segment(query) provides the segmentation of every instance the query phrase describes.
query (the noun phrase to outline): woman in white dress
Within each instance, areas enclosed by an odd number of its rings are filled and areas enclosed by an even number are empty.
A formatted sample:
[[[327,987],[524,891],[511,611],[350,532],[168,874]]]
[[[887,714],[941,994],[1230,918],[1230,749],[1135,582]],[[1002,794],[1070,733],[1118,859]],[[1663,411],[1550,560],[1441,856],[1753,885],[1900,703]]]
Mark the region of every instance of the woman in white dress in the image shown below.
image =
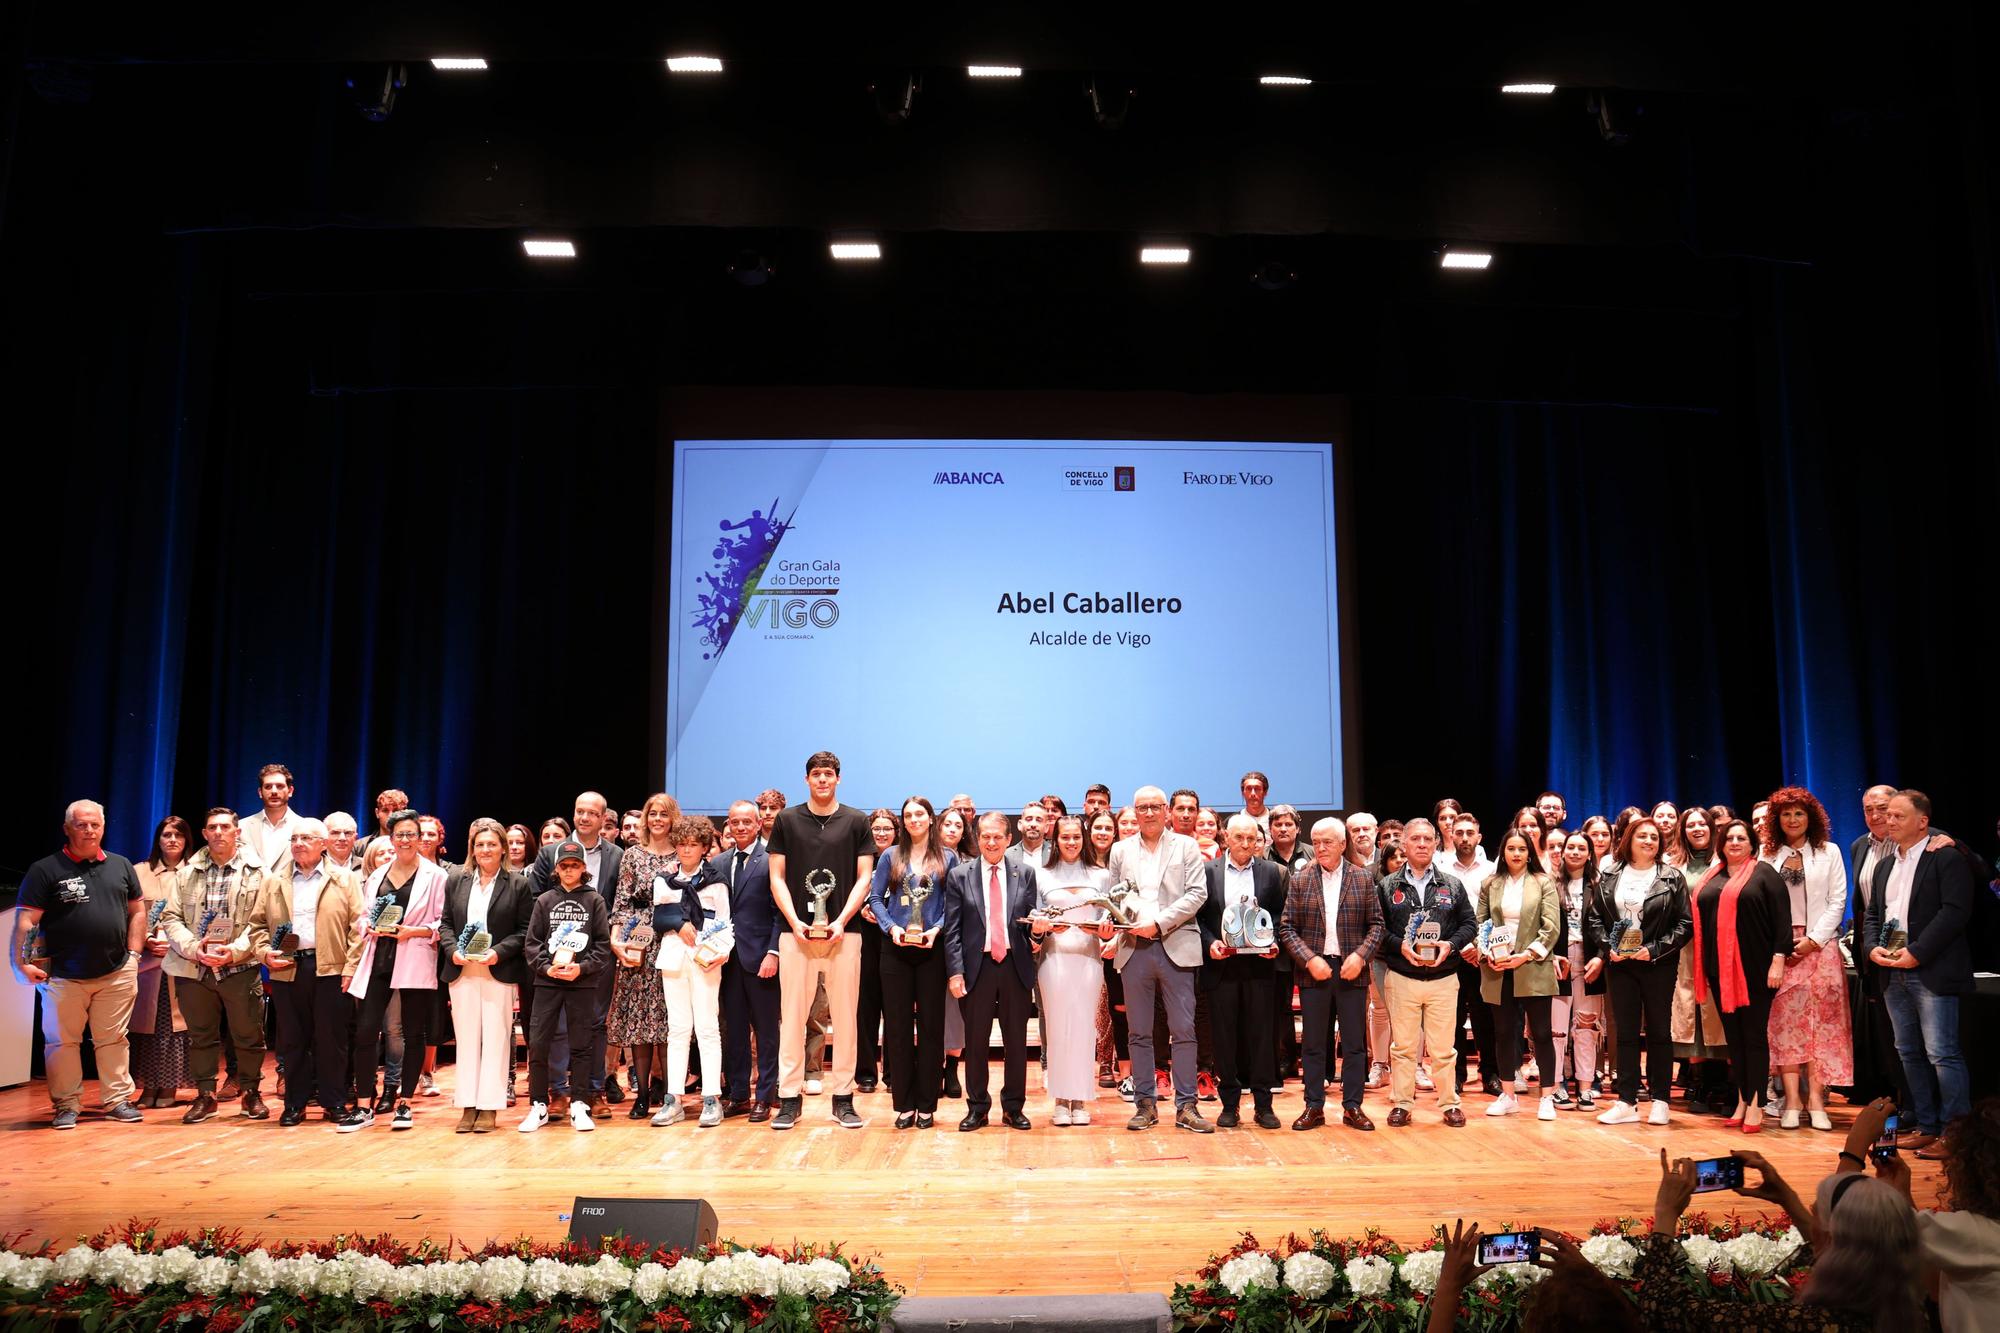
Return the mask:
[[[1061,912],[1061,920],[1037,919],[1032,927],[1040,949],[1041,1040],[1047,1055],[1047,1087],[1056,1104],[1051,1122],[1057,1126],[1089,1124],[1089,1104],[1096,1096],[1096,1017],[1103,984],[1101,946],[1110,934],[1103,909],[1090,901],[1109,887],[1109,872],[1086,857],[1086,838],[1082,819],[1065,815],[1057,821],[1054,860],[1035,871],[1038,908]]]

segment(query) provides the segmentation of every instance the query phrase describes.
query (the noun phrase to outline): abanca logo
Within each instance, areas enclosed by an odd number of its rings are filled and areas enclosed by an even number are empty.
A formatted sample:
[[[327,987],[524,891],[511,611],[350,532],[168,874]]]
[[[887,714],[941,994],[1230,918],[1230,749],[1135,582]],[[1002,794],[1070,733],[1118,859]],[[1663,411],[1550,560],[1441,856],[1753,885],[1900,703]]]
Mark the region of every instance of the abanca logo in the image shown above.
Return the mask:
[[[940,470],[934,475],[933,485],[1004,485],[1004,478],[999,471],[972,471]]]

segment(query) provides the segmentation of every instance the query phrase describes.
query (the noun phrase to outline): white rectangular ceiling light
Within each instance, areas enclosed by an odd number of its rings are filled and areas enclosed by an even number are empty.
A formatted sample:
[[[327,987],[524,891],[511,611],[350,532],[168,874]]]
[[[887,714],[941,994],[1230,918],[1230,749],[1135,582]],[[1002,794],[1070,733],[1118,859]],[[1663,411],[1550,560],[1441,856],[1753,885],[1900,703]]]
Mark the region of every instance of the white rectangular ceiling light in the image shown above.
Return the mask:
[[[875,242],[831,242],[829,247],[832,258],[839,261],[879,260],[881,256],[881,246]]]
[[[1502,85],[1501,90],[1504,94],[1533,95],[1545,95],[1552,94],[1555,89],[1554,83],[1513,83]]]
[[[1264,86],[1297,87],[1310,86],[1313,81],[1309,78],[1291,75],[1285,75],[1267,74],[1259,77],[1259,83]]]
[[[489,68],[488,63],[484,58],[474,57],[433,57],[431,61],[434,69],[442,71],[484,71]]]
[[[1168,265],[1190,263],[1191,251],[1189,247],[1181,246],[1145,246],[1140,250],[1140,263],[1145,264]]]
[[[723,69],[723,62],[718,58],[712,56],[694,55],[667,57],[666,64],[669,71],[675,73],[720,73]]]
[[[1441,257],[1441,267],[1448,269],[1461,269],[1484,270],[1491,264],[1492,254],[1485,252],[1455,251],[1446,250]]]
[[[971,64],[966,67],[967,76],[974,78],[1020,78],[1023,74],[1022,67],[1005,65]]]
[[[522,243],[525,254],[530,257],[543,258],[574,258],[577,252],[572,241],[559,239],[524,239]]]

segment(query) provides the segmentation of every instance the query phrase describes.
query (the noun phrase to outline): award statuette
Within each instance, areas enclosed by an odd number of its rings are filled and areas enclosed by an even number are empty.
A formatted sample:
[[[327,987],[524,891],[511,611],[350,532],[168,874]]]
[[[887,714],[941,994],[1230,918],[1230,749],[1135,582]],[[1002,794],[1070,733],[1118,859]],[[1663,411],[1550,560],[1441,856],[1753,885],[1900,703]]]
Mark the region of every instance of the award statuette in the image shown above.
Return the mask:
[[[274,956],[269,965],[276,968],[291,967],[295,960],[291,957],[300,949],[301,942],[291,922],[287,921],[272,929],[270,933],[273,942]]]
[[[832,936],[832,924],[827,915],[827,900],[837,887],[837,878],[832,870],[821,868],[810,871],[806,878],[807,892],[812,901],[811,917],[805,933],[809,939],[824,940]]]
[[[46,933],[39,924],[28,930],[21,947],[22,960],[25,965],[34,967],[46,972],[51,962]]]
[[[1617,922],[1610,951],[1614,957],[1622,959],[1635,958],[1644,948],[1643,931],[1638,921],[1631,917],[1624,917]]]
[[[726,961],[735,948],[733,923],[711,917],[702,929],[692,950],[692,956],[695,963],[706,971]]]
[[[370,918],[369,927],[372,933],[383,935],[395,931],[405,911],[396,901],[394,891],[385,891],[378,895]]]
[[[1900,959],[1907,946],[1908,933],[1899,918],[1891,917],[1883,921],[1879,941],[1880,947],[1893,958]]]
[[[1136,883],[1128,879],[1119,882],[1100,894],[1093,894],[1078,906],[1095,906],[1103,909],[1107,919],[1093,925],[1108,926],[1115,931],[1128,931],[1152,919],[1151,905],[1144,900]]]
[[[1406,928],[1405,940],[1419,963],[1425,966],[1437,966],[1445,951],[1440,923],[1430,918],[1428,911],[1420,909],[1413,912]]]
[[[1241,901],[1226,905],[1221,922],[1222,942],[1229,950],[1250,953],[1263,953],[1275,944],[1275,933],[1269,913],[1252,901]]]
[[[468,922],[461,932],[455,945],[455,952],[470,962],[481,962],[490,961],[484,956],[491,952],[492,939],[483,922]]]
[[[574,962],[577,956],[588,948],[588,932],[580,922],[564,922],[555,926],[548,940],[552,963],[557,966],[566,966]]]
[[[147,926],[148,935],[153,938],[162,938],[162,933],[160,923],[167,903],[167,899],[155,899],[148,905]]]
[[[614,928],[612,941],[621,948],[621,960],[627,966],[636,967],[643,963],[644,955],[655,939],[655,932],[648,917],[639,913],[632,913],[619,927]],[[628,951],[636,951],[640,957],[636,960],[631,959]]]
[[[1487,944],[1482,952],[1496,963],[1505,960],[1515,952],[1516,927],[1489,923],[1492,927]]]
[[[936,881],[928,875],[912,876],[906,874],[898,905],[907,907],[908,913],[904,920],[896,923],[902,930],[902,943],[905,947],[932,948],[934,933],[923,926],[923,905],[936,891]]]
[[[206,911],[200,921],[200,930],[198,942],[198,952],[211,955],[229,953],[233,934],[231,918],[220,909],[211,908]]]

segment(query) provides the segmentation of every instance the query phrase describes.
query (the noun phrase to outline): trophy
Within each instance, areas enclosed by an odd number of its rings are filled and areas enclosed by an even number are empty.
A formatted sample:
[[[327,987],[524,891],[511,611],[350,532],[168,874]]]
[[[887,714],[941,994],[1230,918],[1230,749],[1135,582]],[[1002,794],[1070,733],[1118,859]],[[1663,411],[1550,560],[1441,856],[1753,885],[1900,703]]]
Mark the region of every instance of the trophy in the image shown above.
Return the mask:
[[[369,922],[370,932],[381,935],[395,930],[403,915],[404,909],[396,901],[394,892],[386,890],[377,896]]]
[[[733,923],[711,917],[702,929],[692,950],[692,956],[695,963],[706,971],[726,961],[733,951],[735,943]]]
[[[1079,906],[1096,906],[1103,909],[1108,920],[1092,923],[1101,926],[1107,925],[1115,931],[1128,931],[1153,919],[1152,905],[1145,901],[1136,883],[1128,879],[1119,882],[1102,893],[1092,895]]]
[[[1621,959],[1632,959],[1645,948],[1642,928],[1637,920],[1628,916],[1620,919],[1615,926],[1611,952],[1614,957]]]
[[[1891,917],[1883,922],[1879,939],[1880,947],[1892,958],[1900,958],[1907,946],[1908,934],[1899,918]]]
[[[295,961],[292,956],[300,949],[301,941],[289,920],[271,930],[271,938],[275,941],[274,956],[268,965],[274,968],[282,968],[291,967]]]
[[[39,924],[29,929],[22,944],[22,960],[25,965],[35,967],[46,972],[51,962],[46,934]]]
[[[1425,966],[1436,966],[1441,960],[1445,952],[1440,923],[1430,917],[1428,911],[1419,909],[1413,912],[1406,928],[1405,940],[1418,962]]]
[[[936,885],[934,879],[928,875],[914,876],[906,874],[898,904],[909,908],[905,921],[893,923],[901,927],[903,944],[907,947],[928,948],[933,946],[933,931],[925,928],[923,921],[923,905],[935,893]]]
[[[468,922],[462,930],[455,945],[455,952],[470,962],[487,961],[484,956],[490,953],[492,946],[492,939],[483,922]]]
[[[826,904],[838,884],[834,872],[828,869],[821,868],[810,871],[806,878],[807,892],[812,901],[811,918],[805,933],[808,938],[815,940],[825,940],[832,936],[832,924],[828,918]]]
[[[161,934],[161,928],[160,924],[165,909],[168,904],[166,899],[156,899],[149,903],[147,917],[147,932],[150,937],[159,938]]]
[[[577,956],[588,948],[588,934],[583,922],[566,921],[553,926],[548,942],[552,963],[557,966],[566,966],[574,962]]]
[[[1482,948],[1482,953],[1496,963],[1506,960],[1513,953],[1516,940],[1516,926],[1500,925],[1489,922],[1490,929],[1486,945]]]
[[[1251,900],[1244,900],[1226,905],[1222,915],[1222,942],[1233,951],[1261,953],[1271,949],[1275,942],[1275,933],[1270,913]]]
[[[621,960],[628,966],[635,967],[641,965],[645,952],[655,940],[655,933],[648,916],[635,912],[613,931],[612,941],[621,947]],[[638,959],[633,959],[624,951],[636,950],[639,955]]]
[[[219,908],[209,908],[200,919],[198,945],[198,952],[205,955],[228,954],[233,937],[232,922],[228,914]]]

